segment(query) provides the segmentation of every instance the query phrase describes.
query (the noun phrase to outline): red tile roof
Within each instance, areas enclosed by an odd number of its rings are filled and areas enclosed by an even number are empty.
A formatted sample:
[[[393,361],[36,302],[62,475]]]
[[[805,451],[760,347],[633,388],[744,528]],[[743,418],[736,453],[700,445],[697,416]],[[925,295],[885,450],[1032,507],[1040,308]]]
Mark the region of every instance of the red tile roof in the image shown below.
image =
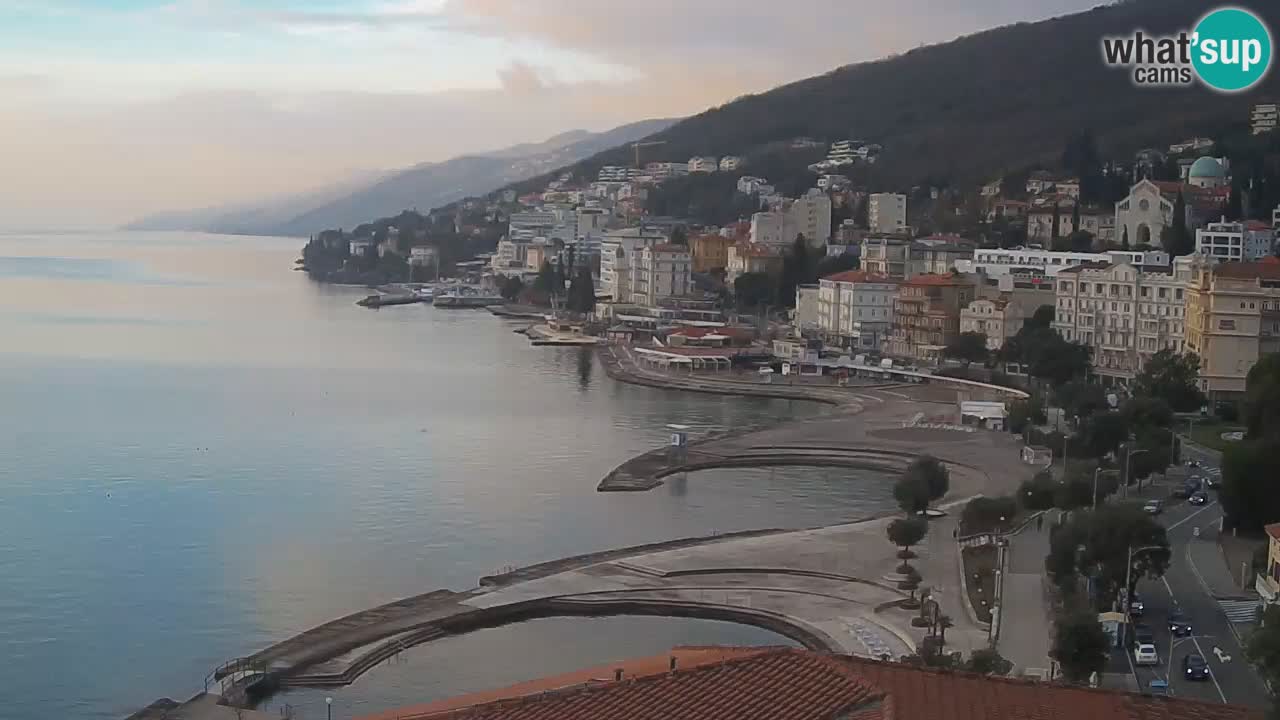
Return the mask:
[[[612,681],[612,666],[597,668],[584,678],[583,672],[483,695],[498,697],[480,704],[459,705],[466,698],[385,713],[373,717],[442,720],[835,720],[849,717],[858,720],[1184,720],[1261,720],[1263,712],[1237,706],[986,676],[786,648],[760,648],[703,659],[694,666],[677,664],[676,672],[650,667],[645,675],[627,674],[621,682]]]
[[[1211,271],[1214,275],[1227,278],[1248,280],[1253,279],[1280,280],[1280,263],[1264,261],[1260,262],[1232,262],[1224,263],[1214,266]]]
[[[820,279],[834,282],[857,283],[892,283],[897,284],[899,281],[880,274],[871,273],[867,271],[857,270],[850,270],[826,276]]]

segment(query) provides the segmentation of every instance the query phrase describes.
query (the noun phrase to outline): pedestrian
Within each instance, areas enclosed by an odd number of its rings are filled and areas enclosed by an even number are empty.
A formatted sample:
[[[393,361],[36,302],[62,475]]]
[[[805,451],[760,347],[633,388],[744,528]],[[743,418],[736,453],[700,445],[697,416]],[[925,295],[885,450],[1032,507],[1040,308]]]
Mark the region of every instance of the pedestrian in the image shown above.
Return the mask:
[[[1043,531],[1043,515],[1039,515],[1037,518],[1037,531]]]
[[[953,529],[953,539],[958,539],[958,527],[954,528]]]

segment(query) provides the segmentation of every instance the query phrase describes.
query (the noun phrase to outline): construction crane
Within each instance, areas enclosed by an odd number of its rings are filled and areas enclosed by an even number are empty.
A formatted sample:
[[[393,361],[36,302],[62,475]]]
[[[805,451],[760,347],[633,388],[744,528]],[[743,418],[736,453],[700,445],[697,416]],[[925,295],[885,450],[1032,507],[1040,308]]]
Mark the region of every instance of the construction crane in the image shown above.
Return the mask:
[[[640,160],[640,149],[643,147],[662,145],[666,144],[666,141],[645,141],[643,142],[636,142],[631,145],[634,151],[635,165],[637,170],[641,169]]]

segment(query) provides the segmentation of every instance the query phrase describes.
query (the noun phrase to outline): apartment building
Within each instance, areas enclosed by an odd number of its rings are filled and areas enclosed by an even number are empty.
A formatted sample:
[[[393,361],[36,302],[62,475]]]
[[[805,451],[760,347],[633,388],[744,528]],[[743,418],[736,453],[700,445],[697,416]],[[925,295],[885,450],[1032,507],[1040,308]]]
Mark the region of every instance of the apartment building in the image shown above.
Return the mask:
[[[944,274],[956,269],[958,264],[973,259],[975,250],[974,244],[957,236],[943,235],[934,235],[912,241],[908,248],[907,277],[922,274]]]
[[[726,279],[730,285],[741,275],[749,273],[763,273],[771,275],[778,275],[781,271],[783,260],[781,249],[779,247],[740,242],[730,246],[728,253]]]
[[[1089,263],[1126,262],[1133,265],[1161,267],[1168,266],[1170,262],[1168,254],[1162,251],[1111,251],[1104,253],[1057,252],[1035,248],[1018,247],[1009,249],[976,249],[971,260],[958,262],[956,267],[962,272],[977,272],[995,278],[1026,272],[1039,273],[1050,277],[1055,276],[1063,269]]]
[[[790,227],[785,212],[757,212],[752,215],[750,230],[750,241],[754,244],[781,247],[787,246],[794,242],[795,237],[794,233],[789,234]]]
[[[610,295],[614,301],[627,301],[632,297],[631,279],[632,275],[631,268],[635,254],[643,248],[668,242],[669,236],[666,232],[650,227],[635,227],[608,231],[604,235],[601,246],[600,271],[600,279],[601,291]]]
[[[738,170],[743,164],[743,158],[738,156],[723,156],[719,162],[719,169],[723,172],[730,172]]]
[[[860,268],[872,274],[880,275],[899,280],[905,279],[908,273],[909,244],[910,240],[904,235],[869,235],[864,238],[860,250]]]
[[[1196,231],[1196,252],[1221,262],[1253,262],[1272,255],[1275,243],[1275,233],[1270,225],[1258,221],[1240,222],[1227,222],[1224,217],[1220,222],[1210,223],[1205,227]]]
[[[873,193],[869,197],[868,219],[870,232],[877,233],[903,233],[907,231],[907,199],[905,195],[892,193]]]
[[[689,174],[698,173],[714,173],[718,171],[719,167],[719,162],[718,158],[711,156],[704,156],[700,157],[693,157],[688,162],[687,166]]]
[[[729,249],[735,243],[733,238],[715,233],[707,233],[693,236],[689,242],[692,259],[692,268],[694,272],[707,273],[719,269],[727,269]]]
[[[1245,392],[1247,373],[1262,355],[1280,351],[1280,260],[1269,258],[1260,262],[1196,263],[1187,289],[1186,312],[1186,348],[1200,357],[1200,389],[1208,395],[1211,403],[1239,398]]]
[[[886,276],[855,270],[832,275],[819,280],[817,302],[817,325],[827,342],[856,351],[876,350],[881,348],[889,333],[893,317],[894,302],[900,283]]]
[[[960,333],[976,332],[985,335],[987,349],[993,351],[999,350],[1008,339],[1016,335],[1023,325],[1025,318],[1023,305],[1002,297],[994,299],[979,299],[972,302],[960,312]]]
[[[791,204],[786,213],[790,228],[795,231],[790,238],[793,242],[796,235],[803,234],[809,246],[817,248],[825,245],[831,237],[832,202],[827,194],[817,189],[812,189]]]
[[[1193,258],[1179,258],[1172,267],[1161,270],[1139,268],[1127,263],[1089,263],[1061,270],[1057,275],[1055,300],[1056,312],[1054,327],[1064,339],[1085,344],[1093,349],[1092,367],[1095,373],[1113,381],[1130,381],[1152,355],[1165,348],[1183,353],[1185,344],[1185,296],[1192,273]]]
[[[1280,123],[1280,105],[1274,102],[1257,103],[1252,107],[1251,120],[1252,134],[1257,135],[1274,131]]]
[[[692,286],[690,273],[692,260],[687,247],[669,243],[663,243],[639,249],[636,262],[632,264],[632,302],[647,305],[655,305],[663,298],[688,296],[691,292]]]
[[[913,277],[902,283],[894,300],[894,309],[891,321],[891,333],[885,348],[890,355],[931,363],[939,363],[943,358],[945,347],[958,337],[961,311],[974,300],[976,289],[970,280],[952,275],[925,274]]]

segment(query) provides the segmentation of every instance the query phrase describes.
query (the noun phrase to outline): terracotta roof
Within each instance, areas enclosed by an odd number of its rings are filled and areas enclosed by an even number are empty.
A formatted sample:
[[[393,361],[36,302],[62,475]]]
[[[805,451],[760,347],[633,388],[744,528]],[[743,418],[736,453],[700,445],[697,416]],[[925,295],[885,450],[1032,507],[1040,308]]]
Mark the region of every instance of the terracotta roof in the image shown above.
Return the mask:
[[[1272,538],[1280,540],[1280,523],[1275,523],[1264,526],[1264,528],[1267,534]]]
[[[793,648],[754,648],[678,660],[675,672],[667,672],[666,657],[620,663],[498,691],[384,713],[365,719],[444,720],[837,720],[1078,720],[1262,720],[1263,712],[1243,707],[925,668],[912,665],[817,653]],[[613,667],[624,667],[624,680],[613,681]],[[474,697],[491,699],[467,703]]]
[[[1224,263],[1214,266],[1211,271],[1216,276],[1235,279],[1257,279],[1280,280],[1280,263],[1262,261],[1246,263],[1242,262],[1232,262]]]
[[[872,273],[860,270],[850,270],[826,276],[820,279],[834,282],[857,283],[891,283],[896,284],[901,281],[892,279],[885,275]]]
[[[1245,227],[1249,230],[1260,231],[1268,231],[1272,230],[1272,226],[1268,223],[1256,220],[1251,220],[1245,223]]]

